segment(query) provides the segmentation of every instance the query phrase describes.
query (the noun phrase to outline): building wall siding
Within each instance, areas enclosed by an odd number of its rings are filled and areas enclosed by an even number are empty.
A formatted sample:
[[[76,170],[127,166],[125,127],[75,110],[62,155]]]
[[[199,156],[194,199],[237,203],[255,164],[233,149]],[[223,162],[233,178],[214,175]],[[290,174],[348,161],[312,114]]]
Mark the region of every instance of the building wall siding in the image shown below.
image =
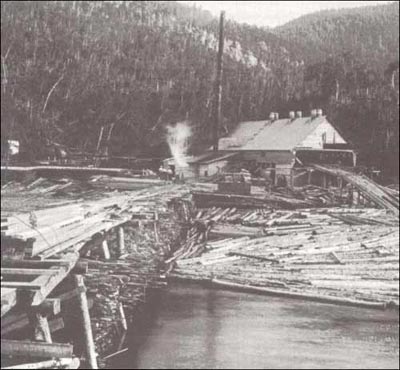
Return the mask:
[[[288,151],[247,151],[240,153],[240,159],[247,161],[255,161],[258,163],[272,163],[284,165],[293,165],[295,157],[292,152]]]
[[[203,177],[206,176],[206,172],[208,176],[212,176],[219,173],[224,169],[225,169],[229,162],[229,160],[220,160],[222,161],[217,161],[210,163],[203,164],[199,164],[199,176]]]

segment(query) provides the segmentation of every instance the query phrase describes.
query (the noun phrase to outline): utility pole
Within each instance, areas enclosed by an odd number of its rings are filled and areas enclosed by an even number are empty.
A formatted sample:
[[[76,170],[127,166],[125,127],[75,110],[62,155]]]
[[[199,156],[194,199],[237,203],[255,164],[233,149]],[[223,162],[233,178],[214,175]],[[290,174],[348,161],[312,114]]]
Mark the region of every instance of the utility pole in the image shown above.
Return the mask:
[[[218,151],[219,128],[221,125],[221,120],[222,116],[221,111],[221,106],[222,84],[222,63],[224,43],[224,19],[225,13],[223,10],[220,15],[219,34],[219,45],[217,57],[217,65],[215,87],[215,95],[214,114],[213,137],[213,150]]]

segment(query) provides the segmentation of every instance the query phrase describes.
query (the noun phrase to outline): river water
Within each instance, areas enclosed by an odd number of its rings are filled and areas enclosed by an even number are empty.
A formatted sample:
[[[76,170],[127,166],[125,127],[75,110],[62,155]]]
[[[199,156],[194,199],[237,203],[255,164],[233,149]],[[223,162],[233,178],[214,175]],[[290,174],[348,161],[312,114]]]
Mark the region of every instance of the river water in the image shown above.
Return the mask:
[[[308,368],[399,369],[399,324],[398,313],[323,304],[203,288],[198,285],[171,285],[166,291],[152,297],[141,317],[137,319],[135,327],[128,335],[129,351],[113,359],[112,368],[167,369],[200,368],[260,368],[264,369],[287,368]]]

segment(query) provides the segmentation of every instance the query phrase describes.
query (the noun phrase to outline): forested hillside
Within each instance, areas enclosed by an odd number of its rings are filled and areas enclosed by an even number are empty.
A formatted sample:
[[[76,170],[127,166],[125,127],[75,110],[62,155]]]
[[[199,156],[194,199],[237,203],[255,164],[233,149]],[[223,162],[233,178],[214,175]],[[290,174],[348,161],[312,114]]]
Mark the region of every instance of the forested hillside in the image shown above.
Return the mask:
[[[1,115],[2,139],[17,138],[30,158],[43,156],[44,143],[50,140],[88,152],[95,152],[100,129],[103,125],[114,124],[111,140],[111,155],[169,155],[165,140],[165,126],[186,119],[193,123],[193,150],[210,145],[213,87],[217,40],[218,21],[205,11],[177,3],[149,1],[143,2],[14,2],[2,1],[1,6]],[[398,4],[371,8],[319,13],[300,18],[276,30],[267,30],[229,21],[226,25],[222,99],[223,125],[221,135],[229,131],[241,120],[266,118],[271,110],[286,116],[289,110],[309,110],[315,107],[323,108],[333,122],[349,136],[365,159],[370,153],[375,165],[385,164],[398,150]],[[343,36],[350,33],[349,39]]]
[[[367,62],[370,68],[381,70],[385,68],[384,60],[393,60],[398,59],[399,25],[399,2],[395,2],[376,6],[368,6],[361,8],[322,11],[300,17],[280,27],[275,28],[273,32],[288,43],[291,53],[299,56],[309,63],[317,62],[329,55],[335,55],[352,52],[359,62]]]

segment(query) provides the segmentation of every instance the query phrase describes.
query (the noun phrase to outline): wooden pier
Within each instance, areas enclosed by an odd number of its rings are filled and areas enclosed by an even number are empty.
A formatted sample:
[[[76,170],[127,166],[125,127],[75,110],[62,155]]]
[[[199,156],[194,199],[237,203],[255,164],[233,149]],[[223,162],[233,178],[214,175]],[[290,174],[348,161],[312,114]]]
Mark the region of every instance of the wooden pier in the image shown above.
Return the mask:
[[[103,357],[108,358],[110,354],[103,344],[114,340],[105,337],[114,333],[121,337],[122,346],[129,319],[126,315],[127,307],[135,305],[139,300],[143,300],[141,291],[151,288],[160,288],[166,284],[156,268],[158,259],[146,251],[137,251],[137,245],[132,245],[132,228],[138,228],[141,234],[145,233],[143,226],[150,222],[150,231],[154,236],[154,242],[162,247],[162,241],[159,235],[159,206],[163,207],[168,199],[180,194],[176,186],[167,185],[160,188],[158,181],[153,181],[152,186],[140,191],[120,193],[102,194],[101,198],[91,201],[82,199],[68,204],[26,212],[3,215],[1,219],[1,304],[2,368],[76,368],[80,367],[97,369]],[[100,297],[109,294],[100,290],[100,289],[123,290],[115,309],[101,305],[108,303],[93,298],[101,292]],[[93,305],[109,312],[109,317],[90,317]],[[33,193],[39,181],[35,180],[26,188]],[[131,184],[142,184],[144,180],[130,179]],[[146,250],[152,251],[146,242]],[[132,252],[134,260],[129,261]],[[139,215],[139,221],[134,220]]]

